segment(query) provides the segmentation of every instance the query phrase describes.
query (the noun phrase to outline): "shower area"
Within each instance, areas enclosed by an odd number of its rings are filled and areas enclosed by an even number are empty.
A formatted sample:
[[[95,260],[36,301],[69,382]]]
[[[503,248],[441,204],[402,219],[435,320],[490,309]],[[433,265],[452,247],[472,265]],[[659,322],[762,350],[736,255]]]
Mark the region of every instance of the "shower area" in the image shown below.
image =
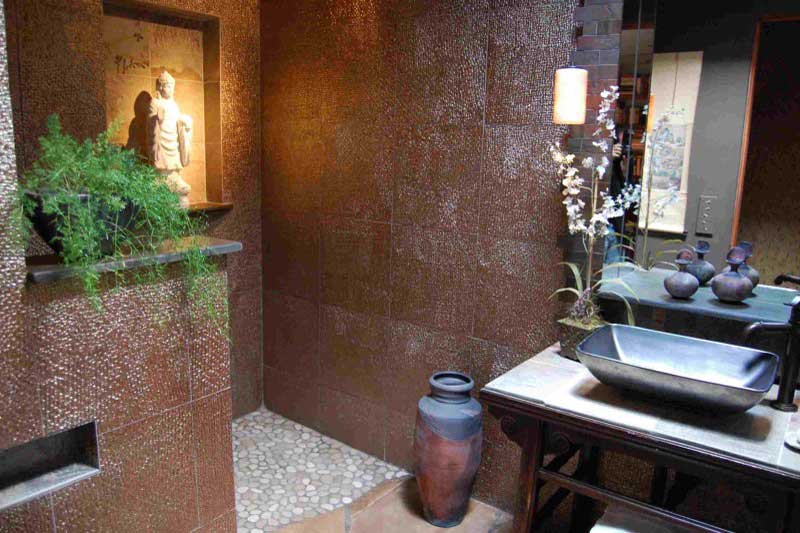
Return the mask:
[[[179,108],[193,118],[192,165],[185,172],[191,216],[202,217],[227,290],[230,327],[225,336],[187,311],[177,278],[133,285],[102,297],[110,312],[97,315],[59,268],[41,264],[52,251],[40,240],[23,247],[0,225],[3,376],[9,377],[0,392],[0,449],[91,422],[102,467],[91,479],[0,513],[0,531],[214,531],[373,531],[381,522],[423,528],[411,474],[417,401],[429,391],[428,377],[440,369],[460,370],[475,379],[475,390],[557,341],[556,304],[547,298],[563,277],[552,265],[561,258],[562,206],[546,148],[567,132],[551,122],[553,75],[575,43],[576,2],[383,0],[4,0],[1,6],[0,132],[5,147],[0,173],[0,199],[13,198],[18,176],[33,165],[47,115],[58,114],[65,131],[79,139],[96,136],[118,118],[122,126],[111,141],[137,150],[144,101],[170,71]],[[517,487],[508,475],[519,467],[520,449],[507,439],[496,420],[485,411],[482,458],[464,531],[508,531]],[[612,7],[580,11],[578,16],[613,20],[622,16]],[[11,215],[2,203],[0,223]]]

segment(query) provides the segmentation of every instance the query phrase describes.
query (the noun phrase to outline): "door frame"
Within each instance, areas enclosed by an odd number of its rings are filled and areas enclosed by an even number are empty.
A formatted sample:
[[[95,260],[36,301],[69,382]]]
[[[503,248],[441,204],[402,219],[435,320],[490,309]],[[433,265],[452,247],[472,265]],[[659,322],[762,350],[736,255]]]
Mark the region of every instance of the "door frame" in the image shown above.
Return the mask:
[[[737,186],[730,240],[730,247],[736,246],[738,239],[744,182],[746,174],[750,134],[752,109],[753,105],[756,75],[757,75],[762,27],[765,23],[800,21],[800,15],[792,16],[768,16],[760,17],[756,23],[748,84],[743,130]]]

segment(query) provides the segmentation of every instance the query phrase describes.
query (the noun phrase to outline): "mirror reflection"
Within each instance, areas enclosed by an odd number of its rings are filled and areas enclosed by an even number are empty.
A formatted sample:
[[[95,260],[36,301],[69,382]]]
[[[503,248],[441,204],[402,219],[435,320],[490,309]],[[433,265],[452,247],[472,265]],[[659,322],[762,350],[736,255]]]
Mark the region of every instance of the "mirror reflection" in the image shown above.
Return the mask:
[[[608,192],[615,195],[627,184],[641,185],[640,209],[613,220],[614,232],[606,238],[606,263],[616,262],[625,254],[643,265],[673,261],[675,254],[659,258],[659,251],[707,241],[709,249],[704,258],[721,270],[731,247],[744,241],[751,244],[752,262],[760,270],[762,284],[771,284],[779,274],[800,272],[800,220],[792,209],[800,187],[794,174],[800,160],[800,134],[796,126],[800,115],[800,104],[795,97],[800,88],[800,58],[794,51],[794,37],[800,35],[800,7],[796,3],[771,1],[728,3],[723,9],[716,2],[629,0],[625,2],[619,54],[619,98],[615,117],[616,135]],[[635,251],[613,245],[622,241],[635,243]]]

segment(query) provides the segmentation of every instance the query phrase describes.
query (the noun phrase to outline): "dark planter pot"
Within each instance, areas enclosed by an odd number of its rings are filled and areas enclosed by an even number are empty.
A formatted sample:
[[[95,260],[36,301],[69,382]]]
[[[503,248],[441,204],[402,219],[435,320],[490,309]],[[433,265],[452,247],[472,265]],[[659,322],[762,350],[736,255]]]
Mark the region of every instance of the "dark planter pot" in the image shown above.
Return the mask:
[[[461,373],[449,371],[435,373],[429,380],[432,393],[419,399],[414,441],[414,470],[422,502],[425,520],[438,527],[454,527],[461,523],[468,507],[472,486],[480,461],[482,438],[482,418],[481,405],[469,394],[475,384],[472,379]]]
[[[574,361],[578,361],[576,349],[577,345],[596,330],[606,324],[604,323],[593,325],[587,325],[575,320],[569,318],[565,318],[557,321],[559,325],[560,356]]]
[[[35,200],[36,206],[31,220],[35,231],[59,256],[63,249],[59,227],[62,222],[61,217],[57,215],[44,213],[41,195],[28,195]],[[107,228],[106,234],[101,238],[100,245],[101,250],[104,255],[110,255],[114,253],[113,236],[116,228],[128,229],[132,226],[138,210],[130,203],[120,212],[104,212],[101,216]],[[90,195],[86,194],[79,194],[78,197],[83,204],[89,201]],[[66,211],[68,207],[62,206],[61,210]]]

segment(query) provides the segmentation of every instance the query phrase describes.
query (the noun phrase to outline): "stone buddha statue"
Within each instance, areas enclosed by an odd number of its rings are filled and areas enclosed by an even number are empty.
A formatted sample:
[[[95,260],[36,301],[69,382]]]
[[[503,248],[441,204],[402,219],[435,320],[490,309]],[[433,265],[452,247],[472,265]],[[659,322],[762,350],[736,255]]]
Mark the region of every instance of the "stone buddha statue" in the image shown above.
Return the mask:
[[[164,176],[169,187],[179,195],[181,207],[188,208],[191,188],[181,177],[181,170],[190,164],[190,151],[192,132],[192,118],[186,115],[182,115],[174,97],[175,80],[167,71],[163,71],[157,79],[155,96],[151,101],[148,114],[147,141],[150,161],[159,173]]]

